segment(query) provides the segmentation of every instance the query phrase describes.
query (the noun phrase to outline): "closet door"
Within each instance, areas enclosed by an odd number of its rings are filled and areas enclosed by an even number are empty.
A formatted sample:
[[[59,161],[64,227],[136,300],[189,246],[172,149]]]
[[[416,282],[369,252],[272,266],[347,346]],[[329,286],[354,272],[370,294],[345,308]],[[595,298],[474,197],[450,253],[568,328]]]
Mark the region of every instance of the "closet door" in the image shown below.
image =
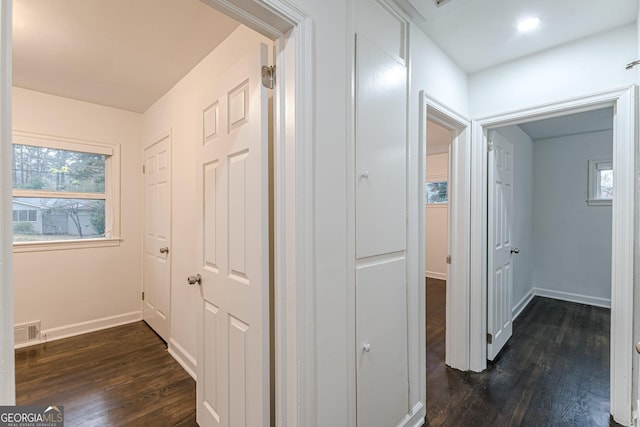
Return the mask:
[[[409,408],[407,334],[406,228],[407,201],[406,116],[407,73],[404,61],[395,57],[361,34],[356,36],[356,310],[357,400],[357,418],[359,426],[395,426],[407,415]]]

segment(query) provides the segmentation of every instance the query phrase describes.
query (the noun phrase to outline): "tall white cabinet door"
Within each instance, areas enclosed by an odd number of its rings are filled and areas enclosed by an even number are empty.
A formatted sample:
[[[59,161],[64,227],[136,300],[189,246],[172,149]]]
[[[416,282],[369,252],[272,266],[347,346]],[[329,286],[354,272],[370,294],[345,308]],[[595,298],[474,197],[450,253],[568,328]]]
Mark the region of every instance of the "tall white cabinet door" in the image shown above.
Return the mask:
[[[488,230],[488,259],[487,328],[491,338],[488,341],[487,354],[488,360],[494,360],[512,334],[512,284],[513,276],[511,259],[513,246],[512,237],[513,191],[513,144],[498,133],[492,133],[489,137],[494,149],[489,153]]]
[[[383,263],[358,268],[356,272],[356,318],[357,330],[356,334],[357,374],[357,418],[359,426],[396,426],[408,412],[408,380],[406,285],[406,263],[403,257]]]
[[[356,43],[356,112],[357,127],[356,144],[356,257],[360,258],[406,250],[406,190],[406,108],[407,74],[405,65],[358,33]]]
[[[268,93],[261,83],[261,65],[267,65],[267,46],[257,43],[254,50],[220,76],[214,76],[216,87],[204,102],[202,109],[203,134],[198,157],[197,177],[199,194],[197,258],[202,296],[198,325],[197,419],[200,426],[253,427],[268,426],[270,418],[269,325],[269,255],[268,236],[269,220],[268,197]]]
[[[143,309],[143,319],[163,340],[168,341],[170,337],[170,306],[171,284],[170,248],[171,238],[171,135],[166,135],[144,151],[145,171],[144,179],[145,187],[144,199],[145,207],[144,238],[143,290],[144,294]]]
[[[357,421],[359,426],[395,426],[409,413],[409,403],[406,247],[406,164],[406,100],[407,76],[405,64],[359,33],[356,40],[356,267],[356,311]]]

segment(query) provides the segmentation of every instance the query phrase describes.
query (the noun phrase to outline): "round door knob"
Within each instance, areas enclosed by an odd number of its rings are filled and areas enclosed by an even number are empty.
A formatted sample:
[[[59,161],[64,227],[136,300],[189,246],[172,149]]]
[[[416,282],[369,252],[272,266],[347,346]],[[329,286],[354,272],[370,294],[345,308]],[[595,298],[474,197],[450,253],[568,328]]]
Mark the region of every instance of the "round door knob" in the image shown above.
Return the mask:
[[[194,276],[190,276],[187,278],[188,284],[193,285],[197,284],[200,285],[202,284],[202,277],[199,273]]]
[[[635,347],[637,352],[640,353],[640,342],[636,343]]]
[[[370,352],[371,350],[371,345],[370,343],[367,343],[363,344],[363,350],[366,352]]]
[[[366,170],[362,172],[360,176],[365,179],[368,179],[369,177],[369,172]]]
[[[164,248],[160,248],[159,252],[162,254],[168,254],[169,252],[169,248],[167,247],[162,247]]]
[[[517,248],[512,248],[511,251],[512,255],[513,253],[518,254],[519,254],[520,250]]]

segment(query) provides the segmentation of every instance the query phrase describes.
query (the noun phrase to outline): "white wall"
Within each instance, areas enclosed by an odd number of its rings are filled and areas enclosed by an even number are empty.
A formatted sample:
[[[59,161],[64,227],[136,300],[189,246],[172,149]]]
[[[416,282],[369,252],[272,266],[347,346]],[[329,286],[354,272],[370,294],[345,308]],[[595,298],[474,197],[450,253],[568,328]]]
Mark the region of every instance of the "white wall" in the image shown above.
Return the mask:
[[[20,323],[41,320],[42,333],[48,334],[49,338],[88,330],[92,328],[140,318],[141,302],[141,207],[140,168],[142,164],[140,146],[142,118],[140,114],[17,88],[13,88],[13,130],[116,144],[121,144],[121,236],[123,240],[119,246],[113,247],[14,253],[14,294],[15,322]]]
[[[533,282],[537,294],[546,292],[549,296],[574,297],[590,303],[606,305],[610,304],[611,280],[611,243],[612,229],[611,206],[587,206],[587,161],[612,158],[612,131],[602,131],[559,138],[535,141],[533,150],[534,158],[534,261]]]
[[[473,118],[479,118],[529,107],[542,105],[629,86],[637,82],[637,74],[633,71],[625,70],[625,65],[635,59],[638,54],[638,43],[635,23],[614,30],[589,37],[484,70],[470,75],[469,82],[470,109]]]
[[[463,117],[468,117],[470,112],[469,95],[470,84],[467,74],[425,34],[415,25],[411,27],[410,35],[411,65],[411,84],[412,88],[410,110],[417,112],[419,90],[424,90],[427,95]],[[416,124],[415,133],[418,129]],[[412,120],[411,125],[416,122]]]
[[[198,287],[187,285],[186,277],[197,273],[196,256],[196,212],[194,208],[197,204],[196,191],[196,150],[202,139],[202,109],[206,100],[205,94],[210,93],[217,77],[247,53],[257,40],[267,43],[273,43],[244,26],[240,26],[223,42],[143,114],[143,147],[155,143],[164,132],[171,131],[172,139],[172,237],[171,260],[171,337],[169,343],[170,348],[185,365],[195,371],[196,349],[196,316],[200,298]]]
[[[532,274],[534,259],[533,208],[533,143],[530,137],[522,131],[519,127],[515,125],[496,129],[493,138],[505,138],[513,143],[514,151],[513,196],[513,216],[512,229],[513,245],[520,250],[519,254],[512,256],[513,270],[512,307],[514,314],[518,314],[527,304],[533,288]]]
[[[447,270],[446,257],[448,253],[448,204],[425,204],[425,216],[426,244],[425,248],[426,276],[443,280],[447,280]],[[448,181],[448,153],[440,153],[426,156],[426,182]]]

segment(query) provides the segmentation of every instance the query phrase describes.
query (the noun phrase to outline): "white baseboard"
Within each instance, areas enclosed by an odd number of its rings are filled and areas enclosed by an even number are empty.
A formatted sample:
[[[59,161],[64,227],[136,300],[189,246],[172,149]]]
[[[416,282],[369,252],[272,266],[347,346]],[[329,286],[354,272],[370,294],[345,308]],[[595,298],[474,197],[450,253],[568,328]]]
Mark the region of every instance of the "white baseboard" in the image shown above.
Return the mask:
[[[431,278],[443,280],[447,281],[447,274],[445,273],[434,272],[430,271],[426,271],[425,274],[426,277]]]
[[[178,362],[193,379],[197,381],[197,362],[195,358],[190,354],[172,338],[169,339],[168,353]]]
[[[578,303],[594,306],[607,308],[611,308],[611,300],[603,298],[587,296],[583,295],[536,287],[532,290],[536,296],[546,297],[561,300]]]
[[[63,326],[59,327],[41,330],[41,339],[27,342],[15,346],[16,349],[70,337],[92,332],[139,321],[143,318],[141,310],[127,313]]]
[[[515,306],[512,310],[512,320],[515,320],[522,312],[535,296],[534,289],[531,289]]]
[[[411,413],[406,415],[402,421],[397,426],[408,427],[419,427],[424,425],[425,420],[426,410],[423,402],[419,401],[413,407]]]

